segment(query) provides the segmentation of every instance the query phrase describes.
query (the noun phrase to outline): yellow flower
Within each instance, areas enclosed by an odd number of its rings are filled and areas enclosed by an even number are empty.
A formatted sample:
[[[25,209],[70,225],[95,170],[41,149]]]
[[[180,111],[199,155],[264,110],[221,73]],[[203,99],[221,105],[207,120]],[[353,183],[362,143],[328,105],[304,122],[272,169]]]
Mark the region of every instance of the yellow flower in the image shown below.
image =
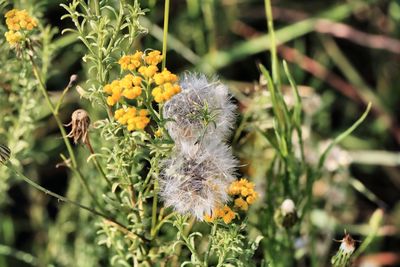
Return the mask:
[[[250,196],[249,195],[246,199],[246,200],[248,204],[253,204],[257,197],[257,195],[252,196],[254,195]]]
[[[143,66],[138,69],[139,73],[143,75],[144,77],[149,78],[153,77],[158,70],[158,67],[154,65],[151,65],[146,67],[144,66]]]
[[[139,111],[139,116],[144,117],[148,115],[148,111],[145,109],[143,109]]]
[[[236,213],[231,210],[231,208],[226,205],[225,205],[223,210],[225,214],[222,217],[223,220],[225,224],[228,224],[235,218],[236,214]]]
[[[115,100],[112,96],[108,96],[107,99],[107,101],[106,101],[109,106],[114,106],[115,105],[117,101],[115,101]]]
[[[204,217],[204,219],[205,221],[210,223],[214,221],[215,218],[210,215],[206,214]]]
[[[153,78],[155,83],[158,85],[161,85],[165,83],[174,83],[178,81],[178,77],[174,74],[173,74],[165,68],[161,73],[159,73],[155,74]]]
[[[109,84],[108,84],[103,87],[103,91],[108,94],[112,94],[112,86]]]
[[[23,40],[23,37],[21,33],[19,32],[15,32],[11,30],[7,32],[6,31],[5,35],[7,42],[11,45],[9,46],[14,46],[16,45]]]
[[[158,103],[164,102],[168,100],[173,96],[181,91],[181,89],[179,85],[173,85],[170,83],[164,83],[166,84],[155,87],[152,91],[152,94],[154,98],[154,100]]]
[[[236,214],[229,206],[225,205],[224,207],[220,208],[216,208],[211,215],[208,214],[204,215],[204,220],[207,222],[212,222],[216,220],[217,219],[221,219],[223,220],[225,224],[229,224],[236,216]]]
[[[128,70],[133,71],[137,69],[137,68],[141,66],[141,60],[143,53],[144,52],[136,51],[135,54],[131,55],[126,55],[120,58],[120,59],[118,62],[121,67],[122,70]]]
[[[126,109],[119,109],[115,111],[114,117],[119,123],[123,125],[127,125],[127,127],[128,131],[141,130],[143,130],[147,125],[150,121],[150,120],[147,116],[149,111],[145,110],[138,110],[134,107],[130,107]]]
[[[246,179],[241,179],[238,181],[236,181],[231,184],[228,190],[228,194],[232,196],[236,196],[238,197],[235,201],[235,206],[243,210],[247,210],[248,209],[248,205],[246,204],[253,204],[256,199],[257,199],[258,195],[256,191],[254,189],[254,184],[250,182]]]
[[[112,84],[108,84],[103,87],[103,91],[110,95],[112,96],[107,97],[107,104],[111,106],[115,105],[120,99],[123,94],[123,89],[121,81],[117,80],[115,80],[110,83]]]
[[[235,199],[234,203],[235,207],[236,207],[244,211],[247,211],[248,209],[248,203],[244,200],[242,199],[244,198],[239,198]]]
[[[131,74],[128,74],[121,80],[120,84],[124,89],[122,94],[125,98],[130,99],[134,99],[141,95],[142,92],[142,88],[138,86],[135,86],[135,84],[140,84],[141,80],[140,81],[136,78],[142,79],[140,77],[136,77]]]
[[[25,30],[31,30],[36,27],[37,27],[37,22],[35,18],[30,17],[26,10],[22,10],[12,9],[5,14],[6,22],[8,29],[12,31]]]
[[[154,133],[155,136],[157,137],[161,137],[163,135],[163,131],[162,128],[158,128]]]
[[[116,110],[114,116],[115,119],[117,120],[122,117],[125,113],[125,110],[121,108],[121,109]]]
[[[145,56],[145,61],[147,64],[156,66],[157,64],[161,62],[162,58],[161,52],[157,50],[154,50],[147,54],[147,56]]]
[[[139,87],[135,87],[131,89],[125,89],[122,94],[124,97],[131,100],[136,98],[141,95],[141,90],[143,90]]]
[[[132,82],[134,85],[135,86],[141,86],[142,80],[142,78],[137,76],[136,76],[132,78]]]

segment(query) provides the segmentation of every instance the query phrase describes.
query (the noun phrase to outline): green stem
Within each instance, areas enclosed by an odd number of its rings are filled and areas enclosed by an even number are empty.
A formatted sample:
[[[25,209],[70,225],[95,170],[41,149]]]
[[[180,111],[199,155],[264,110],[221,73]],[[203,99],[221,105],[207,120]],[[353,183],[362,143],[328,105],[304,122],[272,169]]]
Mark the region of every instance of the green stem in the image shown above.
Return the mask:
[[[88,137],[86,144],[91,154],[94,161],[95,166],[97,169],[101,174],[103,178],[107,183],[110,186],[112,186],[112,184],[110,180],[107,177],[104,171],[98,161],[95,155],[95,153],[90,141],[90,140]]]
[[[167,220],[173,216],[177,215],[176,214],[176,212],[173,212],[169,214],[160,220],[158,224],[156,225],[154,229],[153,236],[157,236],[156,235],[158,231],[165,222],[167,222]]]
[[[114,43],[117,37],[121,30],[122,20],[124,14],[124,10],[123,12],[125,1],[120,0],[122,1],[119,1],[119,14],[117,20],[116,26],[114,30],[114,32],[107,46],[105,54],[109,56],[110,52],[114,45]]]
[[[11,165],[9,164],[4,165],[18,177],[22,179],[29,184],[38,190],[46,194],[56,198],[60,201],[71,204],[87,211],[106,220],[108,223],[114,225],[125,233],[130,233],[138,237],[143,240],[145,240],[145,238],[137,234],[130,231],[127,227],[108,216],[103,213],[74,201],[62,196],[47,189],[43,187],[21,173],[17,170]]]
[[[94,2],[95,12],[96,16],[100,16],[100,12],[99,1],[97,0],[92,1]]]
[[[93,193],[90,189],[87,182],[83,177],[81,173],[77,168],[77,162],[72,148],[67,136],[66,132],[60,119],[58,115],[58,112],[51,101],[41,76],[31,54],[28,53],[29,58],[32,65],[33,71],[36,78],[39,83],[39,87],[46,101],[48,106],[51,111],[61,133],[64,142],[67,148],[72,165],[72,169],[78,176],[81,182],[92,199],[97,206],[101,209],[101,207]]]
[[[153,237],[155,236],[157,219],[157,211],[158,193],[158,179],[155,179],[154,183],[153,194],[152,212],[151,227],[151,236]]]
[[[63,101],[66,94],[71,87],[71,83],[69,83],[65,88],[62,93],[59,99],[56,104],[56,106],[54,110],[55,114],[59,114],[58,113]]]
[[[165,69],[166,63],[167,42],[168,36],[168,31],[169,13],[170,2],[169,0],[165,0],[164,13],[163,39],[162,53],[163,57],[162,62],[162,70]]]
[[[3,255],[12,257],[25,263],[33,266],[37,266],[38,263],[37,258],[32,255],[22,251],[17,250],[11,247],[1,244],[0,245],[0,255]]]
[[[214,0],[206,0],[202,5],[201,4],[204,16],[204,21],[208,35],[208,46],[209,51],[211,54],[217,52],[217,46],[216,37],[217,35],[216,30],[217,28],[215,24],[215,17],[214,9],[215,11],[214,4]]]
[[[277,55],[276,40],[274,28],[273,23],[271,0],[266,0],[264,1],[265,5],[265,11],[267,18],[268,34],[269,32],[270,38],[271,62],[272,66],[272,75],[274,83],[279,89],[280,87],[280,77],[279,72]]]
[[[208,266],[208,261],[211,251],[213,239],[214,235],[215,237],[217,227],[217,223],[215,222],[214,221],[211,231],[211,235],[209,243],[207,249],[204,259],[204,265],[207,266]]]
[[[321,155],[318,165],[318,172],[320,172],[326,159],[326,158],[333,147],[340,142],[346,137],[352,133],[365,119],[367,116],[371,108],[371,103],[369,103],[365,111],[359,119],[350,127],[344,132],[342,133],[334,139]]]
[[[199,266],[206,267],[200,260],[200,258],[197,252],[186,235],[184,235],[183,230],[184,232],[183,228],[179,228],[180,235],[184,242],[187,247],[192,254],[192,255]]]

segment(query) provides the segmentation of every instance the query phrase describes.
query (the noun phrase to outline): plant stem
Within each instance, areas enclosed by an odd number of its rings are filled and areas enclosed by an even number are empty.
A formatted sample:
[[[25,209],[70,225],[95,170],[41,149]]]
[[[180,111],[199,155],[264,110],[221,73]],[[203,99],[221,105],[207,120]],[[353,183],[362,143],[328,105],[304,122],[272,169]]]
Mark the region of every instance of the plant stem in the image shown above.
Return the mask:
[[[344,132],[335,138],[325,150],[322,154],[319,160],[317,168],[317,171],[320,172],[327,157],[332,148],[346,137],[352,133],[366,118],[371,108],[371,102],[370,102],[367,107],[366,109],[359,119],[350,127]]]
[[[158,179],[155,179],[154,183],[153,194],[152,212],[151,227],[151,236],[154,237],[156,231],[155,231],[157,220],[157,211],[158,193]]]
[[[110,180],[107,177],[104,171],[98,161],[95,155],[95,153],[90,141],[90,140],[88,137],[86,144],[91,154],[94,161],[95,166],[109,186],[112,186],[112,184]]]
[[[11,247],[1,244],[0,245],[0,255],[10,256],[27,264],[29,264],[33,266],[37,266],[37,258],[32,255],[22,251],[17,250]]]
[[[271,0],[266,0],[264,1],[265,5],[265,11],[267,18],[268,33],[270,36],[270,46],[271,54],[272,74],[274,85],[280,88],[280,79],[278,63],[277,55],[276,40],[274,28],[273,23]]]
[[[200,258],[197,252],[186,235],[184,234],[184,230],[180,225],[179,229],[178,227],[180,235],[188,249],[189,249],[195,259],[195,261],[199,263],[199,264],[197,265],[206,267],[205,266],[200,260]]]
[[[173,212],[169,214],[164,217],[165,218],[160,219],[159,223],[158,223],[154,229],[153,237],[154,236],[156,235],[158,231],[165,222],[170,218],[175,215],[176,215],[176,212]]]
[[[56,198],[60,201],[71,204],[87,211],[104,219],[108,222],[115,226],[126,234],[130,233],[143,240],[147,240],[145,238],[137,234],[132,232],[125,226],[112,218],[108,216],[103,213],[74,201],[62,196],[47,189],[38,184],[15,169],[12,165],[8,164],[4,165],[18,177],[22,179],[29,184],[40,191],[51,196]]]
[[[204,259],[204,265],[207,266],[208,266],[208,261],[210,254],[212,246],[213,238],[215,235],[217,227],[217,223],[215,222],[214,221],[211,231],[211,235],[209,243],[207,249]]]
[[[46,101],[48,106],[51,111],[61,133],[64,142],[67,148],[72,165],[72,169],[78,176],[81,182],[92,199],[97,206],[101,209],[100,205],[93,193],[90,189],[87,182],[83,177],[81,173],[77,168],[77,162],[72,148],[67,136],[66,132],[60,119],[58,115],[58,110],[56,110],[48,95],[46,88],[41,76],[30,52],[34,50],[30,49],[27,54],[28,54],[30,61],[32,65],[33,71],[36,78],[39,83],[39,87]]]
[[[162,62],[162,70],[165,69],[166,63],[167,42],[168,36],[168,31],[169,13],[170,2],[169,0],[165,0],[164,13],[163,39],[162,52],[163,57]]]

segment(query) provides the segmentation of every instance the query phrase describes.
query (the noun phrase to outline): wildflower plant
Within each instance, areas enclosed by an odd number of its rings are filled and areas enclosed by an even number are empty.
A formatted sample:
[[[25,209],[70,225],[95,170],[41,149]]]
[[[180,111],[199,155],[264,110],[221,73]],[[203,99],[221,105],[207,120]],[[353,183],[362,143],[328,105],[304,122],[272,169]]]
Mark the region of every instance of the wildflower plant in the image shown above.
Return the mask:
[[[165,237],[160,236],[161,228],[174,218],[179,238],[189,250],[196,254],[198,263],[206,265],[212,253],[212,245],[203,257],[191,247],[185,228],[188,219],[192,216],[201,222],[206,215],[214,213],[229,202],[228,187],[234,181],[237,163],[225,141],[234,123],[234,106],[231,102],[227,87],[214,78],[209,81],[204,75],[187,73],[179,80],[178,76],[160,65],[166,56],[159,51],[150,49],[131,51],[112,46],[115,51],[102,55],[110,63],[106,68],[94,51],[105,52],[96,44],[114,40],[98,33],[98,29],[80,23],[76,14],[89,20],[114,7],[98,5],[94,15],[82,1],[74,1],[68,6],[64,6],[77,27],[80,37],[89,48],[89,54],[84,57],[92,68],[103,74],[89,81],[89,88],[80,90],[82,96],[93,102],[102,103],[108,114],[108,118],[96,122],[96,130],[100,131],[100,137],[113,146],[100,145],[99,140],[92,141],[102,147],[99,151],[95,144],[92,159],[104,158],[107,165],[105,172],[106,177],[111,183],[111,192],[107,193],[106,203],[115,210],[124,209],[118,212],[118,217],[125,222],[126,227],[117,229],[115,224],[104,222],[101,227],[99,243],[114,249],[116,253],[111,263],[121,263],[131,258],[139,262],[156,262],[167,256],[169,251],[173,250],[173,243],[161,242]],[[142,14],[136,2],[133,7],[121,1],[117,19],[129,20]],[[115,37],[121,47],[143,30],[139,25],[127,35]],[[229,221],[225,219],[227,225],[236,215],[231,209]],[[95,43],[95,38],[87,38],[87,35],[105,39]],[[148,242],[156,242],[150,250],[146,249]],[[209,142],[215,132],[219,137],[213,142]],[[117,31],[122,31],[127,24],[121,23]],[[137,15],[126,14],[124,10],[135,11]],[[212,242],[212,237],[205,238],[200,242]],[[132,232],[130,239],[123,238],[128,232]],[[192,129],[190,134],[182,134],[186,129]],[[181,261],[179,253],[174,261]],[[153,254],[158,251],[167,253]],[[104,24],[103,27],[115,27]],[[172,207],[174,211],[170,211],[167,207]],[[83,9],[84,13],[76,12]]]
[[[33,68],[29,61],[29,57],[27,53],[34,49],[37,56],[41,58],[41,72],[48,73],[50,62],[54,54],[54,47],[50,41],[55,32],[50,28],[45,28],[38,36],[39,21],[31,14],[27,10],[31,10],[37,8],[37,4],[31,3],[26,9],[10,8],[8,1],[0,1],[0,11],[4,16],[4,24],[0,23],[0,35],[2,36],[0,44],[0,59],[2,66],[0,73],[2,80],[0,88],[0,139],[11,149],[13,156],[12,162],[20,170],[26,168],[29,163],[32,162],[33,148],[36,145],[33,133],[37,125],[42,117],[47,115],[48,111],[39,105],[42,95],[40,91],[37,87],[37,80],[32,75]],[[0,207],[8,200],[6,192],[10,185],[14,185],[17,181],[12,177],[7,169],[2,168],[0,172]],[[36,44],[38,43],[42,44],[39,48]]]

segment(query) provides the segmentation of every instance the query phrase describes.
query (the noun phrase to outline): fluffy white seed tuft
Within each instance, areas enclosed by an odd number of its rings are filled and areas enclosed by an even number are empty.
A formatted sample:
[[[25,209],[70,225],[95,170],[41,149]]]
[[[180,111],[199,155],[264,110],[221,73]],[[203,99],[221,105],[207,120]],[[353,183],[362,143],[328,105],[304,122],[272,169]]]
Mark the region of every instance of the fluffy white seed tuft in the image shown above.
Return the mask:
[[[232,103],[228,88],[215,78],[208,80],[205,75],[187,73],[181,80],[180,85],[182,89],[181,93],[175,96],[164,105],[163,114],[168,121],[166,127],[170,136],[175,142],[175,147],[171,156],[161,162],[160,183],[160,195],[166,206],[172,207],[181,214],[190,214],[202,221],[205,214],[211,214],[215,208],[222,206],[228,201],[228,188],[233,180],[237,161],[233,156],[228,146],[224,143],[232,130],[235,119],[235,112],[236,106]]]
[[[215,139],[224,140],[229,136],[235,120],[235,112],[236,107],[231,101],[231,97],[227,87],[215,78],[207,79],[205,75],[199,74],[187,73],[181,79],[180,85],[182,89],[181,93],[175,96],[165,104],[163,111],[164,117],[170,120],[166,125],[169,133],[174,140],[178,143],[181,141],[188,141],[192,143],[198,142],[204,139]]]
[[[162,170],[160,180],[160,195],[166,206],[171,206],[178,212],[182,214],[191,214],[202,221],[204,214],[210,214],[215,207],[223,205],[228,199],[227,189],[234,178],[235,167],[237,166],[237,162],[233,157],[229,148],[224,144],[214,141],[202,147],[200,143],[190,147],[186,147],[184,151],[178,150],[169,158],[165,160],[161,163]]]

